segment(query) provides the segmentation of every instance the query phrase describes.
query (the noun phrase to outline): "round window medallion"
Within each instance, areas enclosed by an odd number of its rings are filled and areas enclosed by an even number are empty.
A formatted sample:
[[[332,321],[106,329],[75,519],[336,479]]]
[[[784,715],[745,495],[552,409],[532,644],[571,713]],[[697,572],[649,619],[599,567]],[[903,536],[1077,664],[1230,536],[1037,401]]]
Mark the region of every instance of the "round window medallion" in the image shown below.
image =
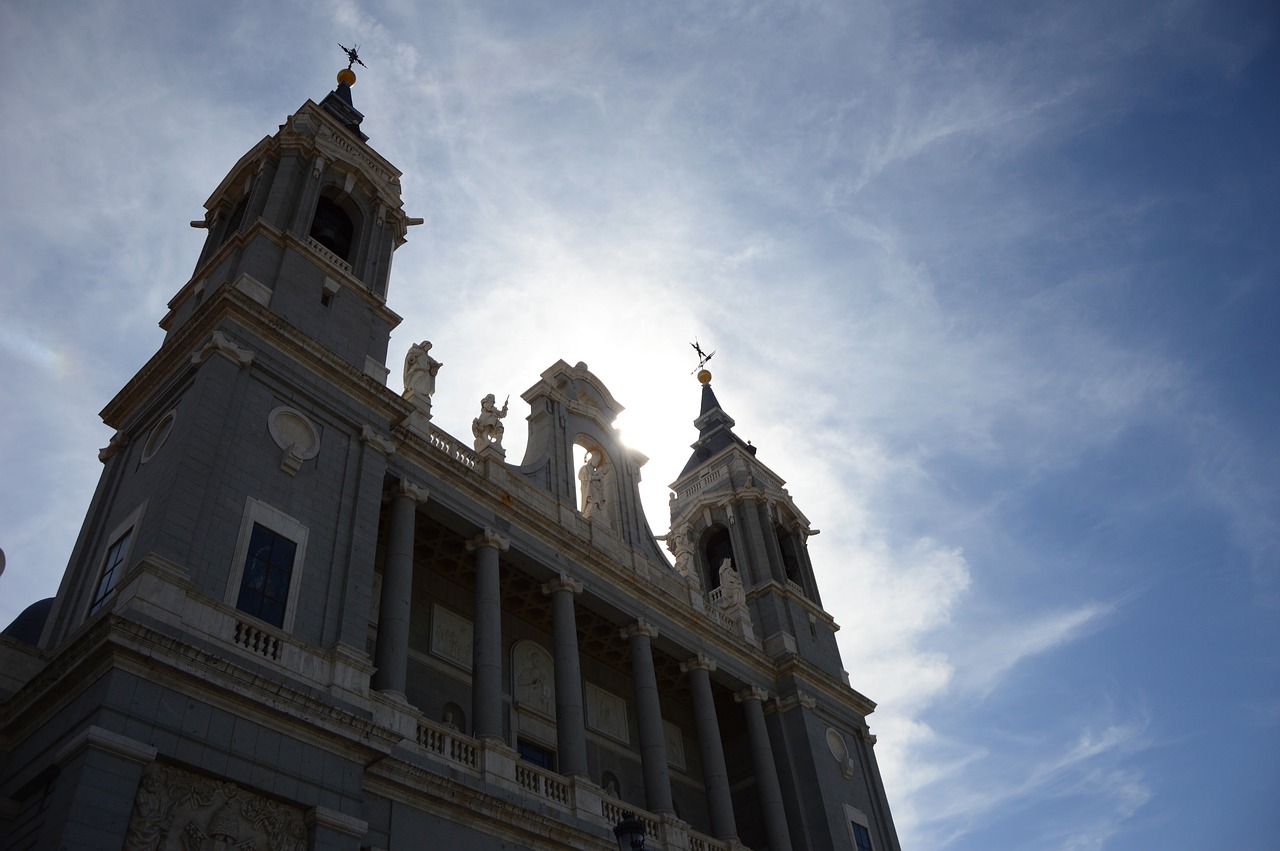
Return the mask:
[[[843,763],[848,757],[848,753],[847,746],[841,734],[833,728],[828,728],[826,735],[826,740],[829,750],[838,763]]]
[[[163,446],[171,433],[176,416],[176,412],[171,410],[153,427],[142,452],[141,463],[147,463]]]
[[[281,406],[270,412],[268,419],[269,431],[273,439],[281,449],[288,451],[297,458],[304,461],[316,457],[320,448],[320,439],[318,431],[306,416],[292,408]]]

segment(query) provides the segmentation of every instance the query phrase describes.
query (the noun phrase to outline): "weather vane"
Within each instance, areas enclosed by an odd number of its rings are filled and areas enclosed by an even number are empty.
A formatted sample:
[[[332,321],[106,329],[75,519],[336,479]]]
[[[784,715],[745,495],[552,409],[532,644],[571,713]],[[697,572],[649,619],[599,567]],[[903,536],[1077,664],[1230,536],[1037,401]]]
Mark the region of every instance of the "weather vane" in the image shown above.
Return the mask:
[[[695,338],[695,342],[689,344],[694,348],[697,353],[699,361],[698,366],[691,374],[695,373],[705,368],[706,363],[713,357],[716,352],[715,350],[709,353],[705,352]]]
[[[351,48],[347,48],[339,43],[339,47],[342,49],[349,59],[348,70],[350,70],[354,64],[358,64],[366,68],[368,67],[360,60],[358,53],[358,44]]]

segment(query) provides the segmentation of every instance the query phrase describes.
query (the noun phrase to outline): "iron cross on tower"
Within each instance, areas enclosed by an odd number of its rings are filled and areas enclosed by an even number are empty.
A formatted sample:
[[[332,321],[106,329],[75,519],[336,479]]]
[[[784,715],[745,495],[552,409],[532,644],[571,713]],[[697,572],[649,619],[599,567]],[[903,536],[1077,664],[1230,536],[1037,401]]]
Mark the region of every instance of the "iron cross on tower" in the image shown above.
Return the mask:
[[[358,44],[351,48],[347,48],[339,43],[339,46],[347,56],[349,61],[348,65],[348,69],[352,68],[354,64],[358,64],[366,68],[368,67],[360,59],[358,55]]]
[[[695,338],[695,342],[690,344],[695,350],[698,356],[698,367],[692,372],[696,372],[704,368],[707,362],[713,357],[716,352],[715,350],[709,353],[705,352]]]

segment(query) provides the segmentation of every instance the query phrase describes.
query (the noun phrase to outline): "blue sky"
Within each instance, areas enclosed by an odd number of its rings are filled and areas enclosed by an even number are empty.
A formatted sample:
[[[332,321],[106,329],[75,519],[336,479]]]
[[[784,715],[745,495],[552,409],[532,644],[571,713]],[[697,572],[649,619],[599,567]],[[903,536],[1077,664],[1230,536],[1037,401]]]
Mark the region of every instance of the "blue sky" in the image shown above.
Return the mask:
[[[440,361],[435,423],[460,436],[485,392],[518,398],[554,360],[585,361],[627,408],[618,426],[647,455],[645,502],[652,527],[665,530],[667,486],[686,460],[699,398],[688,341],[713,347],[716,395],[822,533],[810,545],[853,684],[881,704],[870,721],[905,849],[1271,849],[1280,837],[1280,400],[1276,379],[1280,309],[1280,13],[1268,2],[560,3],[7,3],[0,7],[4,156],[0,176],[0,389],[0,543],[9,561],[0,582],[0,623],[55,590],[100,470],[95,453],[111,436],[95,415],[158,346],[164,305],[190,275],[203,234],[186,225],[237,158],[308,98],[321,99],[340,65],[336,42],[358,42],[367,64],[353,93],[373,145],[402,170],[407,213],[426,219],[397,254],[389,303],[406,318],[391,340],[393,376],[409,343],[429,338]],[[524,435],[508,427],[509,457],[520,458]]]

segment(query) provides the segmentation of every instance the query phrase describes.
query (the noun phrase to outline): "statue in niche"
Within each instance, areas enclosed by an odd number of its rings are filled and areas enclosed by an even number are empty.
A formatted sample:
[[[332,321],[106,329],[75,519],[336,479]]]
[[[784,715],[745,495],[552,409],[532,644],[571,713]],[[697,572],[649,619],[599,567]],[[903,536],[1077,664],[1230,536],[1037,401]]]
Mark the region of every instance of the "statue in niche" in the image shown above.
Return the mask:
[[[603,468],[603,452],[593,449],[587,452],[584,464],[578,474],[581,486],[581,513],[586,520],[599,512],[602,516],[605,509],[605,486]]]
[[[720,566],[719,573],[723,604],[727,606],[733,606],[745,604],[745,594],[740,576],[732,564],[732,559],[726,557]]]
[[[500,450],[504,431],[503,418],[507,417],[509,397],[500,411],[496,407],[496,399],[494,394],[487,394],[481,402],[481,414],[473,420],[472,430],[475,441],[474,445],[476,450],[480,451],[491,446]]]
[[[404,396],[428,407],[430,406],[430,397],[434,395],[436,375],[443,364],[429,355],[432,344],[429,340],[411,345],[406,356],[404,366]]]

